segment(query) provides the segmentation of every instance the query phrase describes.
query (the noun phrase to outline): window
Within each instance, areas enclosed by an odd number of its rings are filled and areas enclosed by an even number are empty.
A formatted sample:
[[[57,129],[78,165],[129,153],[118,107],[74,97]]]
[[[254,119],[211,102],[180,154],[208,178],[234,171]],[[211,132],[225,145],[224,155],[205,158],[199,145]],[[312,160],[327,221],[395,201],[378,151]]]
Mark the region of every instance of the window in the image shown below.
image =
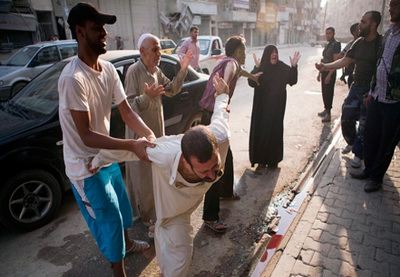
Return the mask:
[[[77,45],[60,45],[58,46],[61,54],[61,59],[64,59],[73,56],[77,54]]]
[[[48,47],[44,48],[38,53],[34,59],[31,64],[31,66],[36,66],[49,64],[54,63],[60,60],[60,58],[58,54],[57,47],[55,46],[51,46],[53,47]]]

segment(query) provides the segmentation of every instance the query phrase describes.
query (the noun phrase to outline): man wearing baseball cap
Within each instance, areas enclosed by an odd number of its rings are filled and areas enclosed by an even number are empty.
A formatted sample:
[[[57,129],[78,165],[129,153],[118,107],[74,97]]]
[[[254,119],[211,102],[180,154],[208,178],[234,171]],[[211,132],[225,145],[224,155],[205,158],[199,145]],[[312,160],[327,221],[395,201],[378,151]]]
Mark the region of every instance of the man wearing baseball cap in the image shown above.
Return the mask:
[[[148,243],[129,239],[127,230],[133,223],[132,209],[126,191],[120,168],[116,163],[108,165],[97,172],[89,171],[88,166],[93,157],[102,149],[118,149],[132,151],[144,160],[149,161],[146,153],[145,148],[155,146],[151,143],[155,138],[154,133],[147,127],[136,113],[132,111],[126,99],[126,95],[118,75],[114,67],[111,63],[98,59],[99,55],[106,53],[106,35],[105,24],[114,24],[117,16],[103,13],[90,3],[79,3],[70,10],[68,21],[73,37],[78,43],[78,55],[64,69],[60,77],[58,85],[59,95],[59,116],[63,134],[63,149],[67,175],[71,181],[74,194],[81,211],[103,255],[111,262],[114,276],[125,276],[124,261],[125,254],[129,252],[140,252],[150,247]],[[122,118],[129,128],[143,138],[139,140],[129,139],[118,139],[109,136],[111,107],[113,102],[117,105]]]

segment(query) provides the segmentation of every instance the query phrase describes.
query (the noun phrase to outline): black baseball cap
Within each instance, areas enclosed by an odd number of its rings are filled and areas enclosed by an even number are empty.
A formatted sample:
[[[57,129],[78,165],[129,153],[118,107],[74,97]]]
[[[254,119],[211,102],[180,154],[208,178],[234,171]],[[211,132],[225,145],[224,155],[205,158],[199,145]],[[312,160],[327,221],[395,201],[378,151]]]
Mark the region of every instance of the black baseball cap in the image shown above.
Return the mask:
[[[85,20],[89,20],[101,24],[114,24],[117,19],[115,15],[107,14],[102,12],[96,8],[93,4],[89,3],[81,2],[76,5],[70,10],[67,21],[71,29],[75,27],[74,26],[83,24]]]

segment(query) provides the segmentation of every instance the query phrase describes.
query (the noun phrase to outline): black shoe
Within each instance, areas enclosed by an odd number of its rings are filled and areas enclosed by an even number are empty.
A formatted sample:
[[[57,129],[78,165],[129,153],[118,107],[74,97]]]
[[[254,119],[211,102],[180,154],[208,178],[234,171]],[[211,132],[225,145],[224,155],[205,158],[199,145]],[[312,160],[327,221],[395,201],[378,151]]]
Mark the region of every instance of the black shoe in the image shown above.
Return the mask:
[[[372,192],[377,191],[382,187],[382,183],[375,182],[375,181],[370,180],[365,184],[364,191],[368,193],[368,192]]]
[[[324,122],[330,122],[331,120],[331,115],[327,113],[326,114],[322,119],[321,121]]]
[[[350,171],[350,174],[352,178],[357,179],[367,179],[369,176],[362,170],[352,170],[354,171]]]
[[[324,109],[323,111],[318,113],[319,118],[320,117],[324,117],[327,113],[326,109],[325,111]]]
[[[278,167],[278,163],[270,163],[269,165],[268,163],[268,168],[271,169],[277,169]]]

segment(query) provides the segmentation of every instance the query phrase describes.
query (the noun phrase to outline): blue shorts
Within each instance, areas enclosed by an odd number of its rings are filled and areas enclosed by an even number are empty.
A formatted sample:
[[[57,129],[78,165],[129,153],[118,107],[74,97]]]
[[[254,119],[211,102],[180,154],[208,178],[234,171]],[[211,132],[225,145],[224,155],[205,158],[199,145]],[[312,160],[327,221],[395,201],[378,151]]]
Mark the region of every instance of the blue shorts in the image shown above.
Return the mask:
[[[127,194],[121,172],[118,164],[112,164],[111,166],[102,168],[98,173],[86,179],[77,181],[71,180],[74,194],[80,209],[103,255],[111,262],[121,262],[125,255],[125,249],[124,230],[132,226],[133,222],[133,217],[131,205]]]

